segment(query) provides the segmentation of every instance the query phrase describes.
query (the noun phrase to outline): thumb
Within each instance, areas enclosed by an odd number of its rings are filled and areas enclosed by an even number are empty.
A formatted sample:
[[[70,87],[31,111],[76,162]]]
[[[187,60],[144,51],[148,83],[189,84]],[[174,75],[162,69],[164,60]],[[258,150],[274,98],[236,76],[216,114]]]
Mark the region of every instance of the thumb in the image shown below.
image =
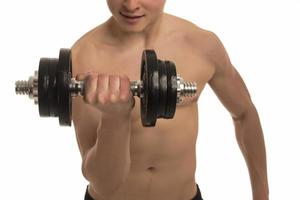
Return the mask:
[[[132,104],[131,108],[132,110],[135,106],[135,99],[133,95],[132,98]]]

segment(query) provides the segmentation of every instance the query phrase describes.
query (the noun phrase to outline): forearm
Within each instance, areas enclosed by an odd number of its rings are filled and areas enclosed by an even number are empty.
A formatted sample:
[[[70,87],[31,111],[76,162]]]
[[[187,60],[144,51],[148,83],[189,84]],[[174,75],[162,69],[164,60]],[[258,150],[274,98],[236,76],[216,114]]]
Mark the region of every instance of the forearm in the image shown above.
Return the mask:
[[[242,118],[234,120],[237,141],[245,159],[247,164],[250,176],[253,194],[253,200],[268,200],[269,189],[268,188],[267,170],[266,155],[265,145],[264,140],[263,133],[258,114],[254,106],[249,111],[245,113]]]
[[[87,154],[83,164],[83,169],[85,177],[93,184],[94,189],[102,195],[108,196],[114,192],[123,183],[127,176],[129,172],[130,166],[130,134],[131,130],[130,123],[130,118],[125,118],[117,116],[108,117],[102,118],[101,123],[98,127],[97,132],[97,140],[95,145],[90,150]]]

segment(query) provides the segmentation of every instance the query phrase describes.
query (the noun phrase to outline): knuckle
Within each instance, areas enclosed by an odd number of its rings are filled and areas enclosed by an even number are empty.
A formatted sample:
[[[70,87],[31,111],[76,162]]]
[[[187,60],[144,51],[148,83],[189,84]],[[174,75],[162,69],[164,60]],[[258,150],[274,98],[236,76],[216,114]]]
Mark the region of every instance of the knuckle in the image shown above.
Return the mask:
[[[85,78],[85,79],[87,82],[91,82],[97,78],[98,77],[94,74],[96,73],[89,73]]]
[[[120,100],[124,103],[128,102],[129,98],[129,96],[127,95],[121,95],[120,98]]]
[[[130,92],[128,91],[130,90],[125,90],[120,94],[120,98],[121,98],[123,102],[127,102],[130,101],[131,98],[133,98],[133,94],[132,96]]]
[[[84,99],[86,103],[90,104],[94,104],[94,97],[92,95],[88,94],[84,96]]]
[[[76,80],[80,80],[80,81],[84,80],[86,75],[82,73],[80,73],[76,75]]]
[[[106,96],[101,93],[98,93],[97,97],[97,101],[101,104],[103,105],[107,104],[107,100]]]
[[[119,100],[119,98],[117,94],[115,93],[110,93],[110,96],[109,97],[111,102],[113,103],[117,103]]]

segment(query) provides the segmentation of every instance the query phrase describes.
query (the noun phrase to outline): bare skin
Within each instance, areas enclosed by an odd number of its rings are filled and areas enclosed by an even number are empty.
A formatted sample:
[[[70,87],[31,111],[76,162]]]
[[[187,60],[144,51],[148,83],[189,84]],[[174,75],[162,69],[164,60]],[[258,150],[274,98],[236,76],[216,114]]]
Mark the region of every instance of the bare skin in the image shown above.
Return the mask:
[[[129,109],[132,102],[130,94],[126,94],[124,102],[128,111],[122,109],[122,113],[130,113],[119,118],[112,114],[105,115],[89,98],[73,98],[73,119],[80,151],[83,161],[83,173],[90,183],[88,191],[95,200],[107,199],[114,200],[128,199],[132,200],[141,199],[149,200],[156,199],[188,200],[193,198],[196,193],[195,173],[196,167],[196,143],[198,131],[198,110],[197,101],[204,87],[208,83],[231,114],[236,128],[237,140],[245,157],[248,166],[252,184],[253,198],[257,200],[266,200],[268,195],[265,152],[263,138],[258,116],[245,85],[237,72],[230,62],[225,50],[215,34],[209,31],[202,29],[187,21],[164,13],[161,17],[158,31],[142,39],[133,39],[129,42],[115,40],[109,35],[111,19],[84,35],[72,48],[73,74],[84,74],[86,81],[108,79],[114,84],[117,77],[108,75],[124,75],[122,83],[126,85],[126,76],[131,80],[140,80],[140,70],[141,54],[144,49],[155,49],[159,59],[173,61],[176,65],[177,73],[187,81],[197,81],[197,97],[190,99],[185,99],[184,103],[177,106],[175,117],[169,120],[159,119],[154,128],[146,128],[142,126],[140,119],[139,98],[135,97],[135,108]],[[98,144],[97,140],[100,136],[99,128],[101,123],[108,127],[125,120],[129,120],[129,125],[124,128],[130,133],[116,138],[128,142],[128,146],[118,144],[119,148],[128,149],[128,154],[121,155],[129,160],[123,160],[124,165],[129,167],[119,174],[125,175],[113,192],[104,194],[100,190],[100,183],[96,181],[84,166],[90,151]],[[115,147],[111,152],[118,151]],[[94,73],[87,74],[90,70]],[[107,184],[111,181],[107,179]]]

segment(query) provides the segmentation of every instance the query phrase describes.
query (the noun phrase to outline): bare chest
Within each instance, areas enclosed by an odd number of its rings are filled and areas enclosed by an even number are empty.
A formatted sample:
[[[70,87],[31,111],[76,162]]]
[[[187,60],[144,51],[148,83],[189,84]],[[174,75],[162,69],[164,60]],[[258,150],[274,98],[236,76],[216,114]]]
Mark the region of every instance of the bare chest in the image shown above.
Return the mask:
[[[205,85],[212,75],[212,68],[206,60],[184,48],[178,49],[173,48],[167,49],[161,47],[155,49],[158,59],[163,60],[169,60],[175,63],[177,75],[179,75],[186,81],[197,82],[197,95],[193,98],[187,98],[181,103],[177,105],[175,115],[173,119],[158,119],[155,127],[147,128],[142,126],[140,116],[140,99],[135,96],[136,105],[132,112],[131,119],[132,123],[131,148],[131,157],[134,168],[143,170],[150,166],[154,166],[158,167],[159,163],[163,166],[163,161],[167,161],[170,164],[172,160],[174,164],[180,159],[186,157],[186,155],[194,150],[196,140],[198,131],[198,112],[197,101]],[[127,75],[131,81],[136,80],[140,80],[141,66],[141,61],[142,49],[138,50],[134,50],[129,53],[127,52],[123,53],[119,52],[111,53],[101,57],[89,60],[88,68],[87,66],[84,71],[96,71],[100,73],[120,75]]]

